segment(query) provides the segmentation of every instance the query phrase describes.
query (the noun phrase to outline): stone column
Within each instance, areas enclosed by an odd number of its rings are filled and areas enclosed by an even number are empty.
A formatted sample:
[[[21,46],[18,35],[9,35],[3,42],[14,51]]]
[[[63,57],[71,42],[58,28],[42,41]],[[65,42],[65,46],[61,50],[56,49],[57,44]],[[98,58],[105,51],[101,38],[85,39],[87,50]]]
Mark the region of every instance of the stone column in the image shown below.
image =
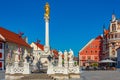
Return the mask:
[[[49,19],[45,18],[45,46],[48,46],[49,48]]]

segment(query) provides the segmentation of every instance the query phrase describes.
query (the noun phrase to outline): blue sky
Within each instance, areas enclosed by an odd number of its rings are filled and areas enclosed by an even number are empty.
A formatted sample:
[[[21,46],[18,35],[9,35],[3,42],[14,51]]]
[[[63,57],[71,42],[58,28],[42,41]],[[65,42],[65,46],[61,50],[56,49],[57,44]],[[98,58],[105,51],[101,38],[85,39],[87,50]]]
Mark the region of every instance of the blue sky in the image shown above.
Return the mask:
[[[103,24],[105,24],[107,29],[113,12],[114,9],[117,18],[120,18],[120,0],[0,0],[0,26],[1,26],[12,31],[16,33],[23,32],[24,32],[24,36],[27,36],[29,39],[29,43],[34,42],[38,39],[41,40],[41,44],[44,44],[45,32],[45,24],[43,16],[44,16],[44,6],[47,1],[50,5],[50,10],[51,8],[50,15],[50,44],[52,48],[63,51],[66,49],[66,50],[73,49],[74,52],[76,56],[77,56],[80,49],[92,38],[94,38],[102,34],[103,26],[102,28]]]

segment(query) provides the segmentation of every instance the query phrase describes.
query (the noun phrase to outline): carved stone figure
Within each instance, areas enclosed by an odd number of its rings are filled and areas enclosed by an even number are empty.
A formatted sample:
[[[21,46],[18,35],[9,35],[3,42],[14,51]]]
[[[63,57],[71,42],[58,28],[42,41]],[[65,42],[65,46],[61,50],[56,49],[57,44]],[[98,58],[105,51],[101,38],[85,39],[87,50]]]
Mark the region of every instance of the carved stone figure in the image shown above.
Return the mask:
[[[59,53],[59,57],[58,66],[61,67],[62,67],[62,52],[60,50],[59,52],[58,55]]]
[[[15,55],[15,62],[19,62],[20,61],[19,56],[19,54],[18,49],[13,51]]]
[[[15,62],[19,62],[19,55],[17,53],[15,56]]]
[[[74,55],[73,51],[70,49],[69,54],[69,61],[73,61]]]
[[[68,60],[68,54],[66,50],[64,52],[64,61],[67,62]]]

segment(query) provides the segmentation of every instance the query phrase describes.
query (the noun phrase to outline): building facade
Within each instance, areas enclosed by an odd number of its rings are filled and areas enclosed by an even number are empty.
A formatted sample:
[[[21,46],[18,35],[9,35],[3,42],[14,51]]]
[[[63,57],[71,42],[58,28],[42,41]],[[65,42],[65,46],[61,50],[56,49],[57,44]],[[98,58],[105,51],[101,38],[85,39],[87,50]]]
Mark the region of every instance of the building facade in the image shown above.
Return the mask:
[[[116,14],[112,14],[112,18],[110,22],[110,26],[109,26],[108,30],[104,29],[103,34],[103,55],[104,55],[103,59],[110,58],[108,59],[116,60],[117,58],[118,53],[117,52],[117,48],[119,48],[120,46],[120,19],[117,19],[115,15]]]
[[[3,65],[1,66],[5,65],[4,66],[6,65],[10,63],[13,63],[15,60],[15,55],[19,55],[19,60],[22,61],[23,61],[24,52],[26,49],[29,54],[32,53],[32,49],[25,39],[24,40],[20,34],[17,34],[8,30],[4,28],[0,27],[0,58],[1,56],[0,61],[1,62],[0,65]],[[15,51],[18,50],[19,52],[19,54],[16,54]]]
[[[102,48],[102,37],[100,36],[96,37],[98,38],[92,39],[79,51],[79,66],[90,66],[90,63],[94,63],[100,61],[101,60]]]
[[[103,54],[102,55],[104,56],[103,59],[110,59],[116,61],[117,61],[117,65],[115,66],[120,67],[120,19],[117,19],[115,15],[116,14],[112,14],[112,18],[110,22],[110,24],[107,31],[105,28],[103,31]]]

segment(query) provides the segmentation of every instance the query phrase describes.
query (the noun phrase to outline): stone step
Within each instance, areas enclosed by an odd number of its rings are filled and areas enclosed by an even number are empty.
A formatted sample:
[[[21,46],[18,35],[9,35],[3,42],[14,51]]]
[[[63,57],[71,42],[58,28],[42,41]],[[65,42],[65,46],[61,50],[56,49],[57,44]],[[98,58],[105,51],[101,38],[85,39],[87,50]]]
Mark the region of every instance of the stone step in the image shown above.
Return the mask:
[[[31,74],[26,74],[22,75],[24,74],[19,74],[9,75],[10,77],[13,76],[15,78],[15,77],[19,77],[21,78],[12,79],[13,80],[55,80],[55,79],[51,77],[44,73],[35,73]],[[7,77],[6,80],[12,80],[9,78]],[[23,77],[21,77],[21,76],[22,76]]]

